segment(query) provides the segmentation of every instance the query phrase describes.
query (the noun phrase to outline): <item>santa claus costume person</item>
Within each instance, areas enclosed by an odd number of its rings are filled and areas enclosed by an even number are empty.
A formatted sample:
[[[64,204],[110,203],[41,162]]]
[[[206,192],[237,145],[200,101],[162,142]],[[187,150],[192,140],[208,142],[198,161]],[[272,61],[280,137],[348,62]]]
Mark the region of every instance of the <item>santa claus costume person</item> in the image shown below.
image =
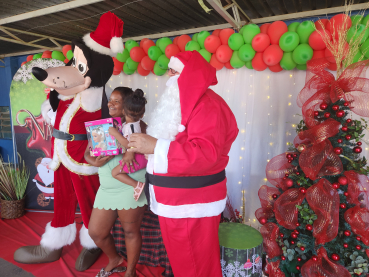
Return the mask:
[[[196,277],[221,277],[220,254],[218,235],[220,216],[225,207],[227,190],[226,185],[225,169],[229,159],[228,154],[232,144],[238,133],[238,129],[234,115],[223,99],[208,87],[217,84],[216,71],[197,51],[180,53],[171,59],[169,65],[169,73],[171,77],[167,83],[167,87],[149,121],[147,134],[132,134],[128,151],[150,154],[148,158],[147,173],[147,185],[149,192],[151,210],[158,215],[163,239],[175,277],[187,276]]]

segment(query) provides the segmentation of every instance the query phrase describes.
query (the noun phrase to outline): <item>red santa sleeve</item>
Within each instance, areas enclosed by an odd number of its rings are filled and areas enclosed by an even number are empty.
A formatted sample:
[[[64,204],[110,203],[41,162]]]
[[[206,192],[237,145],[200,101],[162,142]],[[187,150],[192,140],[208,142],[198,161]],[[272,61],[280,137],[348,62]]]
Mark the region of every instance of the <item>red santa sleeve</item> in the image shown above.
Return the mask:
[[[175,141],[159,139],[155,148],[154,161],[154,172],[159,174],[199,176],[217,173],[225,168],[228,162],[228,153],[232,143],[235,139],[238,133],[237,125],[233,114],[227,106],[219,103],[214,103],[211,99],[207,98],[206,100],[201,102],[196,106],[189,119],[186,127],[187,137],[179,133]]]

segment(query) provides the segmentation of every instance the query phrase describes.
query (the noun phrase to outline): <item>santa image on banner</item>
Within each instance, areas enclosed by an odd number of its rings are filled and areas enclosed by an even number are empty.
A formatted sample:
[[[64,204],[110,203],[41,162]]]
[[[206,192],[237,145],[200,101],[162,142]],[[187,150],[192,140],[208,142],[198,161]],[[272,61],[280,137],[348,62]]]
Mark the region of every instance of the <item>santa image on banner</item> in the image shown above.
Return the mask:
[[[148,154],[147,179],[145,186],[146,192],[150,201],[150,209],[158,215],[163,239],[175,277],[188,276],[204,276],[221,277],[220,254],[218,232],[220,216],[226,205],[227,192],[225,170],[229,159],[228,154],[232,145],[238,134],[237,124],[234,115],[224,100],[208,87],[217,84],[216,71],[197,51],[186,51],[173,56],[169,63],[169,73],[172,77],[168,80],[166,89],[149,120],[147,134],[132,134],[128,151],[138,152]]]

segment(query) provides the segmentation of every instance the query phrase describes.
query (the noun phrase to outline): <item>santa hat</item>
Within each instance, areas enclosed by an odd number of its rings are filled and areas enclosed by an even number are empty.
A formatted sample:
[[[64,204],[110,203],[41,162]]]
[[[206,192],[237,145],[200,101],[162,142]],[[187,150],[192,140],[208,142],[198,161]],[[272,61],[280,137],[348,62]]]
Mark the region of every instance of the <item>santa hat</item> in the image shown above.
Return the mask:
[[[95,31],[87,34],[83,38],[85,44],[91,49],[102,54],[114,56],[124,50],[122,38],[123,32],[123,26],[124,22],[120,19],[113,13],[109,11],[101,16],[99,23]]]
[[[185,127],[189,117],[198,101],[208,89],[209,87],[218,83],[216,75],[216,69],[212,66],[196,51],[185,51],[171,57],[168,67],[173,69],[179,72],[178,84],[180,93],[181,115],[181,124]]]

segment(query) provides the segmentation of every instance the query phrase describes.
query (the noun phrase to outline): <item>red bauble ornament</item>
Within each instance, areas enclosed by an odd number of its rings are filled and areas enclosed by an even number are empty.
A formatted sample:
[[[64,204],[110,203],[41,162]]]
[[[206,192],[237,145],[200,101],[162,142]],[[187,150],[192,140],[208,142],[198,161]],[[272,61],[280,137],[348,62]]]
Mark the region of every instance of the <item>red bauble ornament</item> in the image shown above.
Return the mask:
[[[331,255],[332,260],[337,261],[339,261],[340,258],[338,254],[334,253]]]
[[[333,105],[332,108],[333,111],[338,111],[339,107],[338,105]]]
[[[337,141],[338,143],[342,143],[344,141],[342,139],[338,139]]]
[[[357,146],[353,148],[353,152],[358,154],[359,153],[363,152],[362,151],[362,148],[358,146]]]
[[[297,156],[297,154],[293,154],[293,157],[296,158]]]
[[[292,163],[293,160],[288,160],[288,163]]]
[[[277,194],[273,194],[272,198],[273,196],[273,199],[277,199],[278,197],[278,195]]]
[[[285,256],[282,256],[281,258],[283,261],[286,260]]]
[[[299,189],[301,193],[305,194],[307,190],[305,189],[307,188],[302,187]]]
[[[351,234],[352,233],[348,230],[345,230],[344,233],[345,236],[350,236]]]
[[[314,115],[315,117],[319,116],[319,112],[318,111],[314,111]]]
[[[327,118],[329,118],[331,114],[329,112],[325,112],[327,113],[324,113],[324,117]]]
[[[266,218],[262,217],[263,218],[259,218],[261,219],[259,220],[262,225],[266,224],[267,220]]]
[[[296,269],[299,270],[300,270],[300,266],[296,266]]]
[[[323,110],[327,109],[328,105],[324,103],[323,103],[320,105],[320,109]]]
[[[344,243],[343,246],[344,248],[348,248],[348,244],[346,243]]]
[[[301,251],[305,251],[305,247],[302,246],[300,247]]]
[[[299,256],[297,259],[298,263],[299,262],[302,260]]]
[[[314,255],[313,257],[312,255],[312,259],[313,261],[317,261],[318,257],[317,259],[317,256]]]
[[[294,240],[295,239],[297,238],[297,234],[296,233],[292,233],[291,236]]]
[[[299,233],[300,232],[295,229],[296,230],[292,231],[298,235]]]
[[[355,248],[358,250],[361,250],[363,248],[359,245],[358,244]]]
[[[278,235],[282,238],[285,236],[283,235],[285,234],[281,233]]]
[[[349,107],[349,103],[347,102],[346,101],[343,105],[347,107],[348,105]]]
[[[340,129],[344,132],[347,132],[348,131],[348,127],[346,126],[344,126]]]
[[[298,172],[296,172],[296,175],[300,175],[300,173]]]
[[[347,207],[345,203],[341,203],[340,206],[340,208],[345,209]]]
[[[343,117],[345,114],[345,112],[341,110],[340,110],[336,112],[336,116],[339,118]]]
[[[348,197],[347,196],[350,194],[348,192],[344,192],[344,196]]]
[[[308,231],[312,231],[313,227],[311,224],[307,224],[306,227],[306,228]]]
[[[289,177],[289,174],[287,173],[286,172],[285,177]]]
[[[357,145],[360,146],[362,145],[362,142],[359,141],[358,143],[357,141]]]
[[[347,185],[348,181],[347,177],[343,176],[341,176],[338,178],[338,182],[342,185]]]
[[[295,243],[295,241],[291,240],[290,244],[291,243],[293,246]]]
[[[349,140],[353,137],[350,135],[346,135],[345,138],[347,140]]]
[[[361,238],[358,236],[355,238],[359,241],[361,241]]]
[[[340,184],[336,182],[332,184],[332,186],[334,189],[338,189],[340,186]]]
[[[300,225],[300,223],[296,223],[296,226],[299,227]]]
[[[285,183],[287,187],[292,187],[293,185],[293,180],[289,178],[287,178],[287,181],[286,179]]]
[[[288,177],[283,177],[282,180],[286,180],[287,178]]]
[[[346,121],[347,123],[351,123],[352,120],[351,119],[347,119]]]
[[[341,147],[336,147],[332,150],[334,150],[334,153],[338,155],[342,154],[343,150]]]
[[[288,159],[289,159],[293,156],[291,154],[287,154],[286,157]],[[288,177],[287,175],[286,177]]]

